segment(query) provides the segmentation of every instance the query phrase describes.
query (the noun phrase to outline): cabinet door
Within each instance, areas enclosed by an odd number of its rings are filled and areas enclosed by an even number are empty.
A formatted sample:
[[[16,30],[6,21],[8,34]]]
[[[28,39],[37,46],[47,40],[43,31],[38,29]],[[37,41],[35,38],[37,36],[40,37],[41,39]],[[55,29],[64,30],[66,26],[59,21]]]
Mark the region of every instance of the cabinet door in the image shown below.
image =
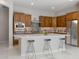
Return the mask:
[[[66,16],[66,20],[69,21],[71,21],[73,18],[72,14],[67,14]]]
[[[57,17],[57,27],[61,27],[61,18],[59,17]]]
[[[25,20],[25,15],[26,14],[22,13],[15,12],[14,15],[14,22],[24,22]]]
[[[14,22],[16,22],[20,21],[20,14],[18,13],[14,13]]]
[[[25,15],[25,23],[26,27],[30,27],[31,25],[31,15]]]
[[[45,17],[45,27],[48,27],[49,25],[49,18],[47,17]]]
[[[66,20],[65,16],[61,16],[57,17],[57,27],[66,27]]]
[[[54,26],[55,28],[56,24],[56,17],[43,16],[40,16],[39,20],[40,18],[40,27],[53,27]]]
[[[24,23],[25,23],[25,14],[20,14],[20,21]]]
[[[78,19],[79,19],[79,12],[74,12],[72,15],[73,20]]]
[[[79,12],[71,12],[73,13],[68,13],[66,16],[66,20],[69,21],[76,20],[74,19],[79,19]]]
[[[52,17],[46,17],[45,22],[45,27],[51,27],[52,25]]]
[[[63,16],[61,18],[61,25],[62,27],[66,27],[66,18],[67,17]]]
[[[54,27],[56,27],[57,26],[56,21],[56,17],[52,17],[51,23],[52,22],[51,26]]]
[[[45,27],[45,17],[41,16],[39,18],[40,23],[40,27]]]

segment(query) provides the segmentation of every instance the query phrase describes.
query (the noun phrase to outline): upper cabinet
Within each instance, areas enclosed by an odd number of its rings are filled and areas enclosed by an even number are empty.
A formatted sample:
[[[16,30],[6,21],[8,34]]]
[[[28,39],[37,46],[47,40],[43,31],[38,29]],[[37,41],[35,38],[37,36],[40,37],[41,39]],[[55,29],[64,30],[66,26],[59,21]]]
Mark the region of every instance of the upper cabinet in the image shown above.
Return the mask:
[[[66,27],[66,16],[65,15],[63,16],[58,16],[57,18],[57,22],[56,20],[57,24],[57,27]]]
[[[22,22],[26,24],[25,25],[26,27],[30,27],[31,25],[31,15],[26,14],[17,12],[14,12],[14,23],[18,22]]]
[[[71,12],[73,13],[68,13],[66,16],[66,20],[69,21],[76,20],[74,19],[79,19],[79,12]]]
[[[16,13],[18,12],[14,13],[14,22],[22,21],[21,20],[21,15],[24,13]]]
[[[39,17],[40,27],[45,27],[45,17],[41,16]]]
[[[45,27],[51,27],[52,23],[52,17],[45,17]]]
[[[55,27],[57,26],[57,21],[56,20],[57,18],[56,17],[52,17],[52,25],[50,26]]]
[[[57,19],[56,24],[57,22],[57,27],[66,27],[67,25],[67,21],[78,20],[79,20],[79,12],[70,12],[72,13],[67,13],[67,14],[62,16],[58,16]]]
[[[30,27],[31,25],[31,15],[26,15],[25,18],[25,25],[26,27]]]
[[[55,23],[56,19],[55,17],[43,16],[41,16],[39,17],[40,27],[52,27],[56,26],[56,21]]]

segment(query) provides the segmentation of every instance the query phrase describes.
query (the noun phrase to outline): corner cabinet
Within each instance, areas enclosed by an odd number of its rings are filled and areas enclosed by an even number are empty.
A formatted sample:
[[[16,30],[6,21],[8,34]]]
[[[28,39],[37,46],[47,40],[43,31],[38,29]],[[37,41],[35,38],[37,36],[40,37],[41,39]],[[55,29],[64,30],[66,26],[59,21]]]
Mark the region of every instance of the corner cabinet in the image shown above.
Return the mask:
[[[76,20],[74,19],[79,19],[79,12],[71,12],[73,13],[68,13],[66,16],[66,20],[69,21]]]

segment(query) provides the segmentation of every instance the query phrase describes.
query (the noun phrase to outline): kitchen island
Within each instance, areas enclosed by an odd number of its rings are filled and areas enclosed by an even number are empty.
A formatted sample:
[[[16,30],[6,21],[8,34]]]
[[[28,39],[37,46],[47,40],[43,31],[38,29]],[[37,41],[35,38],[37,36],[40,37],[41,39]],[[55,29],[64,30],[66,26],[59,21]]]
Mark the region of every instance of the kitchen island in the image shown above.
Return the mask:
[[[43,52],[44,44],[44,40],[47,39],[51,39],[50,44],[49,44],[51,48],[52,53],[60,51],[64,51],[65,49],[65,40],[61,40],[63,37],[64,39],[66,35],[64,34],[46,34],[48,35],[40,34],[30,34],[22,35],[24,34],[20,35],[14,35],[14,37],[19,38],[20,38],[19,41],[19,47],[21,54],[21,56],[24,56],[28,54],[27,52],[28,48],[28,40],[34,40],[34,46],[35,54],[39,55],[42,54],[46,54]],[[48,53],[50,52],[45,52]]]

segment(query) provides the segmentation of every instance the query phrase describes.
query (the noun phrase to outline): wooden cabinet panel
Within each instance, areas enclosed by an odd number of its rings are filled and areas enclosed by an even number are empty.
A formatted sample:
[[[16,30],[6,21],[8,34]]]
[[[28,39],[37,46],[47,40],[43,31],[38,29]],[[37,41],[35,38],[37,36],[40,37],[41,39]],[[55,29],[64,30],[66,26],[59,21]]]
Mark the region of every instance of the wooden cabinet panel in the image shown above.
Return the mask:
[[[14,22],[16,22],[20,21],[20,14],[18,13],[14,13]]]
[[[57,26],[56,21],[56,17],[52,17],[52,22],[51,20],[52,24],[51,25],[52,27],[56,27]]]
[[[75,19],[79,19],[79,12],[76,12],[72,14],[72,19],[74,20]]]
[[[66,16],[66,20],[69,21],[76,20],[74,19],[79,19],[79,12],[71,12],[73,13],[68,13]]]
[[[65,16],[58,16],[57,19],[57,27],[66,27],[66,20]]]
[[[56,27],[57,26],[56,23],[56,17],[43,16],[41,16],[39,17],[40,21],[40,27]]]
[[[22,13],[15,12],[14,15],[14,22],[25,22],[25,15],[26,14]]]
[[[45,17],[41,16],[39,17],[40,27],[45,27]]]
[[[52,23],[52,17],[46,17],[45,22],[45,27],[51,27]]]
[[[21,22],[25,23],[25,25],[26,27],[30,27],[31,25],[31,15],[27,15],[27,14],[15,12],[14,15],[14,23],[17,22]]]
[[[31,25],[31,15],[26,15],[25,18],[25,23],[26,27],[30,27]]]
[[[15,26],[14,28],[16,21],[17,22],[21,22],[25,23],[26,28],[27,27],[30,27],[31,25],[31,15],[23,14],[25,13],[14,12],[13,24],[14,26],[13,25],[14,30],[13,28],[13,32],[15,32]]]
[[[66,16],[66,20],[69,21],[71,21],[73,16],[71,15],[73,14],[67,14]]]
[[[52,17],[45,16],[41,16],[39,17],[40,21],[40,27],[52,27]]]
[[[25,23],[25,16],[27,15],[23,14],[20,14],[20,21],[24,23]]]

